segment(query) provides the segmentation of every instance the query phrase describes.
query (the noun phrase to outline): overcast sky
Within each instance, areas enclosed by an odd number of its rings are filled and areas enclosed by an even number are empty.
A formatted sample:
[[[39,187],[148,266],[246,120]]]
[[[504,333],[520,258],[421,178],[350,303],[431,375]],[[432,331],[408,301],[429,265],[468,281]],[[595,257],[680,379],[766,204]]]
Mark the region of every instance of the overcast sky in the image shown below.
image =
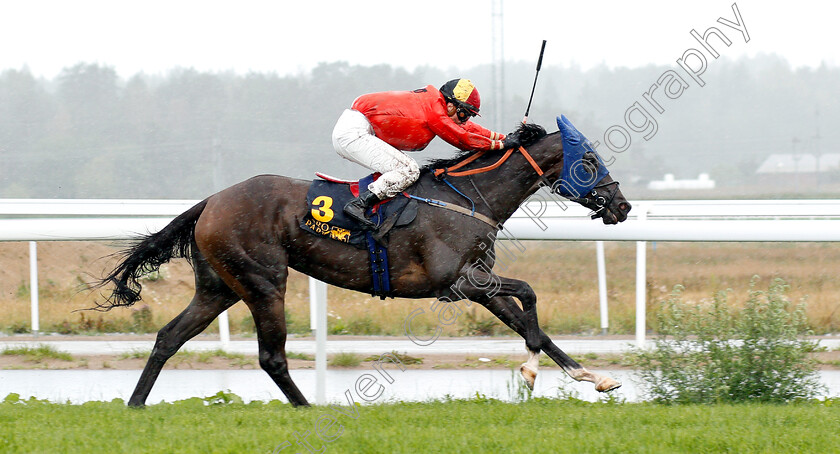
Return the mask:
[[[52,78],[63,68],[81,62],[98,63],[114,67],[124,77],[138,73],[161,74],[175,67],[192,67],[201,71],[272,72],[292,74],[308,71],[320,62],[344,61],[361,65],[388,64],[409,69],[424,65],[446,69],[454,66],[465,68],[492,62],[491,0],[360,1],[271,1],[145,0],[141,2],[106,0],[30,0],[3,2],[0,11],[0,70],[27,67],[34,75]],[[777,53],[796,66],[840,65],[840,39],[836,24],[840,2],[740,0],[736,2],[751,41],[747,43],[739,31],[716,22],[719,17],[736,22],[731,1],[528,1],[504,1],[504,52],[507,60],[536,61],[542,39],[548,40],[544,65],[578,65],[585,69],[599,64],[634,67],[650,63],[672,65],[687,49],[700,47],[689,33],[693,28],[701,34],[715,25],[732,41],[731,47],[715,46],[722,56],[735,58],[760,53]]]

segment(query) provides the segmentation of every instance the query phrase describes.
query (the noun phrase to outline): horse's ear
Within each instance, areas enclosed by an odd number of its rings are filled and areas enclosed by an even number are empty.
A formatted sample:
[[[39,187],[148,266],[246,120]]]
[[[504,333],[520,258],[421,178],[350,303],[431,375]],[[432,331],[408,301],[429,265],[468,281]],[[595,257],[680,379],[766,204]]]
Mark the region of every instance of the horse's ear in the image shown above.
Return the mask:
[[[555,118],[559,129],[561,133],[562,137],[566,138],[571,141],[576,142],[580,142],[580,134],[578,131],[570,122],[565,116],[561,114],[561,116]]]

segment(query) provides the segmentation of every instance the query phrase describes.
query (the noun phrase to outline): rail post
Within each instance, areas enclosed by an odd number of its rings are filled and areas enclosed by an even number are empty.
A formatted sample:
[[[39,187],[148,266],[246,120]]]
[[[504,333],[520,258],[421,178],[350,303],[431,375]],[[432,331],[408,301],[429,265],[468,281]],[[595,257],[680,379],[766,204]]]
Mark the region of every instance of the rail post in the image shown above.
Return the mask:
[[[600,310],[601,332],[602,335],[607,335],[609,326],[608,317],[607,292],[604,249],[604,242],[599,240],[596,244],[597,268],[598,272],[599,300]]]
[[[34,240],[29,242],[30,274],[30,285],[31,307],[31,330],[33,334],[37,336],[39,332],[39,291],[38,276],[37,253],[37,244]]]
[[[635,334],[637,347],[641,349],[645,347],[646,319],[646,241],[636,241],[636,325]],[[646,204],[636,207],[638,211],[638,222],[646,222],[647,214],[649,208]]]

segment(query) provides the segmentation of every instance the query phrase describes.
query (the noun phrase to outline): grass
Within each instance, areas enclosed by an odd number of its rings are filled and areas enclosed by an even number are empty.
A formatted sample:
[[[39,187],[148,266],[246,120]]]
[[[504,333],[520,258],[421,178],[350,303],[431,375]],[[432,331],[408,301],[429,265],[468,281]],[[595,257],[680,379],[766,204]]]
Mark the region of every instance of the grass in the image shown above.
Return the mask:
[[[179,351],[166,363],[177,367],[182,364],[191,364],[194,362],[206,364],[211,362],[215,359],[222,359],[230,361],[232,365],[241,366],[257,363],[255,357],[248,357],[244,354],[228,352],[221,349],[205,351],[195,351],[185,350]],[[116,357],[121,360],[130,359],[148,359],[151,352],[150,350],[136,350],[122,353]]]
[[[151,350],[133,350],[131,351],[122,353],[118,355],[118,359],[124,360],[125,359],[148,359],[151,353]]]
[[[313,361],[315,360],[314,355],[296,352],[288,352],[287,350],[286,355],[288,359],[298,359],[308,361]]]
[[[396,351],[392,351],[388,353],[398,360],[404,365],[418,365],[423,363],[422,357],[416,357],[409,355],[406,353],[400,353]],[[378,361],[385,355],[372,355],[363,359],[364,362],[374,361]]]
[[[836,270],[840,269],[840,243],[676,243],[648,242],[647,294],[649,323],[655,321],[655,304],[667,298],[675,285],[683,285],[686,301],[702,301],[719,291],[730,289],[733,304],[742,304],[747,298],[751,277],[758,274],[765,283],[779,277],[792,285],[788,294],[792,301],[806,300],[808,317],[816,334],[840,332],[840,280],[836,279]],[[87,274],[98,275],[109,264],[95,260],[113,250],[100,243],[76,243],[50,242],[39,248],[39,259],[42,263],[41,316],[41,330],[67,333],[144,332],[158,329],[182,311],[192,296],[192,273],[183,259],[166,265],[165,271],[158,280],[144,281],[143,301],[132,309],[116,309],[106,313],[72,313],[73,310],[92,306],[99,293],[77,290]],[[496,267],[499,274],[528,281],[537,293],[540,324],[548,334],[595,334],[600,332],[595,250],[591,242],[544,242],[528,241],[522,243],[526,250],[516,254],[515,259],[506,258]],[[329,291],[329,332],[336,334],[382,335],[404,336],[404,321],[417,307],[426,311],[412,321],[412,332],[418,336],[429,335],[438,325],[437,317],[430,311],[431,300],[389,299],[383,301],[365,294],[331,287]],[[611,334],[633,334],[635,326],[635,242],[608,242],[605,246]],[[14,249],[16,260],[4,261],[4,268],[20,269],[19,278],[0,280],[0,307],[4,314],[0,329],[10,333],[25,331],[29,325],[28,291],[24,291],[28,277],[28,257],[23,243],[0,244],[0,251]],[[513,335],[512,331],[499,323],[484,308],[459,302],[464,311],[454,324],[443,327],[442,336],[479,335]],[[288,282],[286,310],[290,333],[309,334],[308,280],[305,276],[293,271]],[[229,309],[233,334],[253,336],[253,321],[244,303]],[[61,266],[49,266],[61,254],[80,258],[77,263],[60,262]],[[218,332],[218,325],[215,321],[206,332]]]
[[[329,360],[329,365],[336,367],[356,367],[360,365],[362,361],[362,357],[354,353],[342,352],[333,355]]]
[[[69,353],[60,351],[51,346],[45,345],[40,345],[36,347],[17,347],[7,348],[1,351],[0,355],[17,356],[22,356],[28,361],[36,363],[40,363],[48,359],[53,359],[65,361],[74,361],[73,356]]]
[[[825,453],[835,451],[840,442],[840,433],[826,429],[837,425],[839,400],[777,405],[750,404],[661,406],[652,404],[587,403],[573,399],[534,399],[515,404],[482,398],[441,402],[381,404],[339,408],[340,412],[328,407],[297,409],[278,402],[244,404],[234,395],[222,393],[204,399],[196,398],[170,404],[153,405],[139,411],[126,408],[122,401],[92,402],[81,405],[66,405],[20,400],[12,394],[0,406],[0,453],[42,452],[89,453],[109,452],[155,453],[164,452],[195,453],[268,453],[287,442],[291,447],[280,452],[326,451],[335,453],[496,452],[524,453],[539,452],[608,452],[681,453],[716,452],[760,453],[777,452]],[[295,444],[305,436],[310,448]]]
[[[218,358],[230,360],[244,360],[245,356],[244,354],[228,352],[224,350],[220,349],[211,350],[197,352],[197,359],[199,362],[206,363],[210,362],[213,358]]]

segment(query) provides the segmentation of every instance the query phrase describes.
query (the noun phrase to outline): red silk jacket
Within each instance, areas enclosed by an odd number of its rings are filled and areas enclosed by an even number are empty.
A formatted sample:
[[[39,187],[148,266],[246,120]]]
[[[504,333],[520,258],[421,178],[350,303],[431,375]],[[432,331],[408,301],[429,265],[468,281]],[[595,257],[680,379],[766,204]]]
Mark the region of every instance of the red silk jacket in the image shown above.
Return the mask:
[[[395,91],[374,93],[362,95],[354,101],[352,108],[364,114],[373,127],[376,136],[397,149],[405,151],[421,151],[437,136],[453,146],[463,150],[502,150],[504,135],[490,131],[470,121],[460,125],[453,121],[446,113],[446,102],[437,88],[430,86],[412,91]]]

